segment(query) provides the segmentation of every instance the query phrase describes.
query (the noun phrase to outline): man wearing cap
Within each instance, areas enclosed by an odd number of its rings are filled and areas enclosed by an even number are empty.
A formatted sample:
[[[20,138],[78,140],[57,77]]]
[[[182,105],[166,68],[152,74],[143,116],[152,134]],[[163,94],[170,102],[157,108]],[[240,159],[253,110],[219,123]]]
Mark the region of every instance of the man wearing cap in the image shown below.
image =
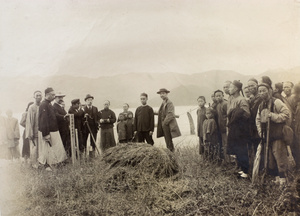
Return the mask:
[[[265,135],[267,134],[267,130],[269,130],[269,138],[270,142],[269,145],[268,162],[269,173],[274,176],[276,176],[276,181],[274,182],[284,186],[286,182],[287,160],[287,149],[286,145],[283,140],[283,127],[285,123],[288,119],[290,115],[290,113],[286,105],[280,100],[272,97],[272,93],[270,91],[270,86],[264,83],[258,84],[258,91],[260,96],[263,100],[259,106],[256,118],[256,124],[259,136],[265,139]],[[270,118],[270,124],[268,129],[267,119]]]
[[[39,107],[38,122],[39,145],[38,148],[39,156],[38,161],[42,164],[47,165],[51,165],[60,163],[67,159],[67,156],[58,130],[58,126],[55,112],[53,107],[50,102],[53,101],[55,97],[55,93],[53,89],[49,87],[45,91],[45,99]],[[47,167],[46,170],[51,171],[51,167]]]
[[[67,117],[68,115],[64,108],[64,102],[63,97],[64,99],[65,95],[60,92],[55,95],[55,97],[53,107],[55,112],[58,126],[60,135],[66,152],[70,157],[71,152],[70,137],[69,123]]]
[[[75,129],[77,129],[78,135],[79,146],[80,152],[83,152],[84,150],[83,133],[82,131],[83,127],[84,111],[81,106],[80,99],[75,99],[71,101],[71,106],[69,109],[68,113],[74,115],[74,119]]]
[[[158,115],[157,134],[157,138],[164,136],[167,147],[170,151],[174,152],[174,145],[172,139],[173,138],[181,136],[181,134],[175,118],[175,109],[173,104],[168,98],[168,93],[171,92],[164,88],[162,88],[156,93],[159,94],[163,101],[160,107]]]
[[[94,137],[95,141],[97,137],[98,128],[99,124],[99,113],[97,107],[96,107],[92,105],[93,103],[94,98],[92,95],[88,94],[87,94],[85,98],[86,105],[85,105],[83,109],[84,113],[84,121],[83,134],[84,150],[86,147],[87,140],[89,135]],[[90,152],[90,156],[93,157],[95,156],[95,151],[96,145],[92,137],[90,137],[90,144],[92,147],[92,151]],[[89,124],[89,128],[88,127]]]
[[[39,144],[38,137],[38,121],[39,107],[41,103],[42,98],[42,94],[41,91],[35,91],[34,93],[34,97],[35,101],[28,109],[27,115],[26,117],[25,136],[29,141],[30,147],[30,159],[32,167],[37,168],[38,166],[38,160],[37,162],[38,156],[38,142]]]
[[[145,139],[148,144],[153,145],[154,143],[152,136],[154,129],[154,113],[153,108],[148,105],[147,104],[148,96],[145,92],[140,95],[140,100],[142,104],[142,105],[137,108],[135,113],[134,124],[134,133],[135,137],[137,135],[138,142],[145,142]]]
[[[236,155],[238,165],[241,170],[239,173],[242,178],[248,178],[249,162],[247,144],[249,141],[249,127],[248,123],[250,115],[249,105],[245,98],[240,95],[242,88],[242,82],[235,80],[230,84],[229,90],[230,96],[228,101],[227,110],[228,124],[227,122],[228,129],[227,150],[227,154],[232,155]]]

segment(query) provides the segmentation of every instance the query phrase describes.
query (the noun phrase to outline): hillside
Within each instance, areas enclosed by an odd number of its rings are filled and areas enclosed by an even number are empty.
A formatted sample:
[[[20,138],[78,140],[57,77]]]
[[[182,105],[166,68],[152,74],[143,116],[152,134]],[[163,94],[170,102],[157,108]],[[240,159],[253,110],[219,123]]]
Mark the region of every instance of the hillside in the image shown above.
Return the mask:
[[[21,112],[25,109],[28,102],[32,101],[32,94],[35,90],[39,89],[43,91],[46,87],[51,86],[58,92],[61,91],[67,95],[65,101],[68,107],[72,99],[80,98],[82,102],[87,93],[92,94],[95,98],[95,106],[102,107],[103,100],[107,99],[111,100],[112,108],[121,107],[124,102],[129,103],[131,107],[135,107],[139,105],[139,96],[141,92],[146,92],[149,96],[149,103],[153,106],[158,106],[161,102],[159,96],[156,94],[157,90],[163,87],[171,90],[170,97],[176,105],[190,105],[195,104],[195,100],[199,95],[203,95],[207,97],[209,102],[211,92],[217,89],[222,89],[224,81],[237,79],[245,83],[251,76],[246,76],[233,71],[217,70],[199,73],[189,75],[177,73],[137,73],[123,74],[112,76],[101,76],[93,79],[86,77],[76,77],[64,75],[60,76],[42,77],[38,76],[32,77],[25,76],[11,77],[1,77],[0,84],[1,87],[0,98],[2,102],[2,110],[6,109],[9,107],[13,108],[14,112]],[[274,83],[279,81],[290,80],[296,82],[300,80],[300,67],[287,70],[278,70],[268,71],[255,77],[258,78],[264,75],[269,75],[272,79]]]

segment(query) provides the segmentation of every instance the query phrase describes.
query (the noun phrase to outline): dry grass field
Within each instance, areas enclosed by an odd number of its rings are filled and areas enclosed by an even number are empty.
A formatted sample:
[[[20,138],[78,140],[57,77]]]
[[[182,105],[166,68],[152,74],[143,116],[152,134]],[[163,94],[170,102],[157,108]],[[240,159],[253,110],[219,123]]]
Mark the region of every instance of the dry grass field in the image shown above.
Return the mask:
[[[12,163],[1,167],[0,206],[2,215],[57,215],[61,216],[90,215],[228,215],[299,215],[299,199],[296,188],[296,183],[298,178],[295,174],[291,176],[292,181],[290,186],[282,189],[272,184],[270,177],[266,179],[266,184],[259,186],[252,186],[250,180],[239,179],[233,164],[225,166],[203,160],[199,157],[197,147],[188,147],[178,148],[174,155],[163,153],[162,157],[153,158],[162,149],[156,150],[155,154],[134,152],[126,153],[126,148],[122,146],[123,150],[118,152],[120,159],[115,154],[113,158],[109,156],[99,157],[91,162],[83,162],[78,166],[66,165],[56,169],[51,173],[47,172],[43,169],[35,170],[21,163]],[[147,167],[143,158],[135,159],[135,153],[137,157],[142,154],[150,161],[160,160],[162,162]],[[156,166],[161,166],[160,170],[165,169],[162,173],[150,171]],[[123,157],[121,151],[125,152]]]

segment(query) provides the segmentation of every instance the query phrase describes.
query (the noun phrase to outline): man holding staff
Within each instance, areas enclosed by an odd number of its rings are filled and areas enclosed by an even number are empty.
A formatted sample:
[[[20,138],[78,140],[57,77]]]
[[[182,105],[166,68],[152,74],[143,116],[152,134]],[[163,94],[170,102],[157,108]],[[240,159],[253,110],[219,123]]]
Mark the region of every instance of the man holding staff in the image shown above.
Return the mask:
[[[268,151],[268,160],[269,166],[264,168],[268,168],[270,174],[276,177],[275,183],[277,183],[282,186],[286,184],[287,158],[287,147],[283,140],[283,127],[285,123],[290,117],[290,113],[287,107],[281,100],[273,98],[270,92],[270,86],[264,83],[258,84],[258,90],[259,94],[263,101],[259,106],[256,118],[256,124],[259,136],[264,138],[263,134],[268,134],[267,131],[269,131],[269,142],[270,140]],[[269,117],[269,123],[267,122]]]

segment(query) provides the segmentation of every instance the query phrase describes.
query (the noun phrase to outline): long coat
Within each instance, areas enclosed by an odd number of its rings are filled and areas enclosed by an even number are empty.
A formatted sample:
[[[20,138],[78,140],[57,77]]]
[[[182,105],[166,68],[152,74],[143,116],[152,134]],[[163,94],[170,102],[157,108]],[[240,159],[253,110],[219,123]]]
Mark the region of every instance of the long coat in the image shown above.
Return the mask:
[[[181,133],[178,126],[177,122],[175,118],[175,111],[173,103],[168,99],[167,99],[165,103],[162,103],[162,105],[160,107],[158,115],[157,134],[157,138],[165,136],[164,135],[162,125],[163,124],[168,125],[170,129],[172,138],[178,137],[181,136]]]

